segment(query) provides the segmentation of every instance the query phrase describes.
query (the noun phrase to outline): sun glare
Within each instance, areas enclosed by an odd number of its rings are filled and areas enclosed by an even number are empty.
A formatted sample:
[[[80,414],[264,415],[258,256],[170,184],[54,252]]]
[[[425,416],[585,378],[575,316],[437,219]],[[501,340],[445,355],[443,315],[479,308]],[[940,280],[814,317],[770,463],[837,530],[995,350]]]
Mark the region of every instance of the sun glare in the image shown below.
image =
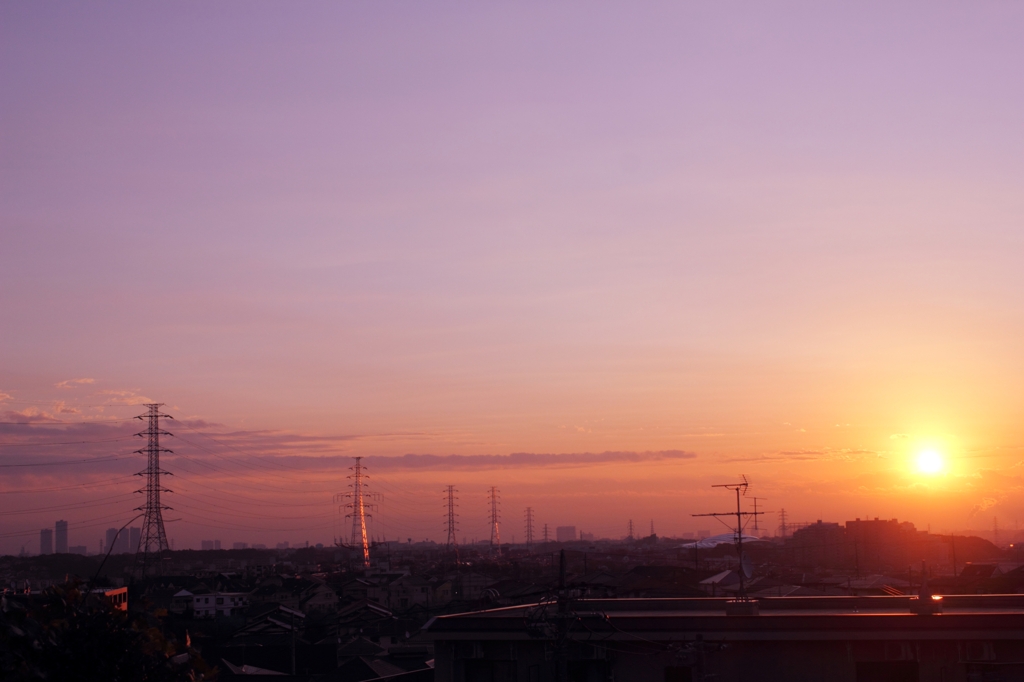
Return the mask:
[[[933,475],[940,473],[943,470],[945,465],[941,454],[934,450],[924,450],[919,453],[916,460],[916,465],[919,472],[924,474]]]

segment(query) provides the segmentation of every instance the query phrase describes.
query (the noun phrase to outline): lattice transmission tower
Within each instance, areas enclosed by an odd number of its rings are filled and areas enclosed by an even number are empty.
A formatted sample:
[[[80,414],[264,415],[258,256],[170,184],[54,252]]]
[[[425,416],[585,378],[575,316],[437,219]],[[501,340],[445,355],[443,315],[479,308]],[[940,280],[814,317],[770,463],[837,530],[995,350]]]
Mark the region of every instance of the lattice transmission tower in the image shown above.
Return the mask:
[[[534,539],[534,515],[532,507],[527,507],[525,511],[525,533],[527,550],[531,552]]]
[[[362,457],[355,457],[355,465],[349,469],[354,473],[346,477],[353,481],[350,485],[352,489],[350,494],[351,502],[345,505],[347,509],[352,510],[345,516],[352,519],[350,542],[351,546],[361,551],[364,568],[370,568],[369,544],[367,535],[366,522],[369,517],[367,513],[367,505],[365,501],[366,485],[365,481],[368,477],[364,472],[364,468],[361,464]]]
[[[135,561],[135,571],[143,576],[151,554],[157,554],[170,549],[161,512],[171,508],[161,503],[161,492],[172,492],[161,485],[160,475],[172,475],[160,467],[160,453],[172,453],[169,449],[160,446],[160,435],[173,435],[160,428],[159,418],[174,419],[169,415],[163,414],[158,410],[164,404],[146,404],[148,412],[135,418],[148,421],[148,428],[144,431],[134,435],[148,439],[146,447],[134,452],[147,455],[147,468],[135,475],[146,477],[146,485],[135,493],[144,493],[146,497],[145,505],[135,509],[143,513],[144,519]]]
[[[491,531],[490,544],[493,552],[500,554],[500,534],[499,523],[500,519],[499,508],[499,490],[492,486],[489,491],[490,495],[490,517]]]
[[[456,501],[458,499],[455,495],[458,491],[454,489],[453,485],[446,486],[446,503],[447,509],[446,526],[447,532],[446,549],[450,551],[454,549],[457,553],[457,540],[456,536],[458,528],[457,515],[456,509],[458,505]]]
[[[634,523],[632,519],[629,519],[627,526],[627,537],[628,541],[632,542],[635,538],[634,529]]]
[[[547,523],[546,522],[543,526],[543,543],[546,543],[545,544],[549,542],[549,527]]]

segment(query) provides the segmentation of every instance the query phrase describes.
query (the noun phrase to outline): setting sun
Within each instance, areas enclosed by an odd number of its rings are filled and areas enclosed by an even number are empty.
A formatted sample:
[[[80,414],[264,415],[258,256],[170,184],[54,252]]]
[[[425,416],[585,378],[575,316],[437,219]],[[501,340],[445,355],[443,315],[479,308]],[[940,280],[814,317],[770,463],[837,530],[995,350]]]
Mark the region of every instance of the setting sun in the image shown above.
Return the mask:
[[[934,450],[924,450],[918,454],[916,461],[917,470],[921,473],[932,475],[940,473],[944,468],[945,465],[941,454]]]

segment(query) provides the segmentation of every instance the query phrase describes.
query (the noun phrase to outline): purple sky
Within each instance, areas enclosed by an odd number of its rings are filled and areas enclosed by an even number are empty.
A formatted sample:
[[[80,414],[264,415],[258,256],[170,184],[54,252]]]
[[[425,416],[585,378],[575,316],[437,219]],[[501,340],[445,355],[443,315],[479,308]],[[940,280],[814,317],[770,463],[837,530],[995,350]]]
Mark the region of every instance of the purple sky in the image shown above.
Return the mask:
[[[176,417],[207,420],[225,432],[257,432],[360,437],[334,451],[343,455],[565,453],[688,451],[692,487],[736,474],[740,459],[774,458],[788,452],[870,452],[875,459],[761,468],[762,486],[803,516],[890,513],[952,527],[966,527],[979,504],[1013,524],[1022,436],[1020,424],[1024,370],[1024,78],[1024,5],[1017,3],[570,3],[480,7],[457,3],[7,3],[0,6],[0,365],[0,410],[55,413],[55,400],[80,411],[65,419],[94,419],[108,400],[144,397],[165,402]],[[909,443],[942,442],[958,478],[930,484],[933,496],[895,505],[902,489],[873,484],[842,504],[810,492],[831,480],[905,472],[895,434]],[[612,535],[621,523],[594,505],[594,527]],[[0,490],[25,484],[8,476],[0,469]],[[1002,482],[973,484],[995,470]],[[0,535],[25,527],[4,520]],[[30,508],[4,498],[0,509]],[[76,377],[94,382],[56,388]]]

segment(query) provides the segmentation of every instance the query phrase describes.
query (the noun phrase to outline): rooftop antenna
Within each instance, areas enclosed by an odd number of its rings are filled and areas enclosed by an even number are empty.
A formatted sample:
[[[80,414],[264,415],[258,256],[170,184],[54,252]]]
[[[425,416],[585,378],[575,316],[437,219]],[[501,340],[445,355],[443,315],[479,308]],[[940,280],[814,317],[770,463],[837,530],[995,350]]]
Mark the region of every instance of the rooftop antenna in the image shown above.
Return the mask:
[[[754,513],[755,511],[753,529],[755,532],[759,532],[759,528],[757,516],[758,516],[758,500],[765,500],[768,498],[759,498],[755,496],[752,497],[754,505]]]
[[[693,514],[694,518],[707,516],[714,517],[731,516],[736,515],[736,533],[737,549],[742,569],[738,572],[740,581],[739,597],[744,600],[748,599],[745,590],[744,577],[751,577],[745,574],[751,573],[750,563],[748,558],[745,563],[742,548],[743,516],[752,516],[756,519],[762,512],[746,512],[741,510],[741,495],[745,496],[749,486],[749,482],[746,476],[742,474],[742,482],[738,483],[722,484],[713,485],[712,487],[723,488],[734,491],[736,496],[736,511],[698,514]]]

